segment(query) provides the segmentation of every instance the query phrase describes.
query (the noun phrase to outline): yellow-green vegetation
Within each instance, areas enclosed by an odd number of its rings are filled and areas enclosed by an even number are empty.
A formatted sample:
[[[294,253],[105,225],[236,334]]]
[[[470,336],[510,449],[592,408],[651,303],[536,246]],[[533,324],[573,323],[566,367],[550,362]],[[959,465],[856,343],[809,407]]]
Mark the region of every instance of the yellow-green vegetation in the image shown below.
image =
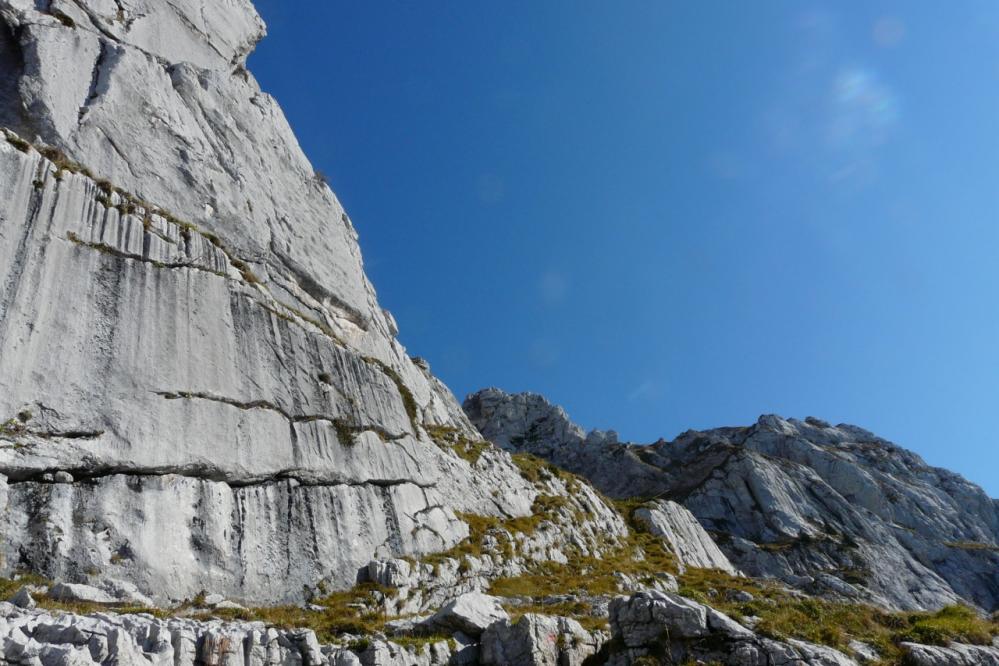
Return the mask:
[[[260,284],[260,280],[252,271],[246,263],[238,259],[231,259],[230,264],[239,271],[245,281],[249,284]]]
[[[91,602],[68,601],[58,600],[46,595],[32,595],[39,607],[49,610],[80,614],[85,614],[112,610],[119,613],[146,613],[161,617],[165,617],[175,614],[177,609],[166,610],[149,608],[127,604],[103,604]],[[0,600],[8,600],[25,585],[42,586],[51,586],[53,582],[37,574],[21,574],[15,579],[6,579],[0,578]]]
[[[994,636],[999,635],[999,623],[982,618],[974,611],[964,606],[951,606],[934,613],[903,613],[889,612],[866,605],[837,602],[813,598],[799,598],[771,583],[736,577],[714,570],[691,569],[680,577],[680,594],[709,605],[737,619],[753,615],[761,619],[755,630],[762,635],[777,639],[796,638],[845,650],[850,639],[857,639],[873,646],[882,654],[882,664],[900,664],[901,652],[897,644],[907,641],[930,644],[945,645],[953,641],[974,644],[988,644]],[[730,592],[745,591],[753,595],[755,600],[748,602],[729,601]]]
[[[0,423],[0,437],[14,437],[23,434],[27,432],[27,423],[32,419],[32,413],[28,410],[23,410],[14,417]]]
[[[339,441],[343,446],[353,446],[356,442],[354,428],[344,419],[333,419],[333,425]]]
[[[70,159],[60,150],[54,147],[42,146],[35,149],[56,167],[55,178],[60,181],[65,173],[81,174],[94,181],[99,191],[97,201],[106,208],[111,208],[111,194],[117,194],[120,201],[115,207],[121,215],[130,215],[137,214],[141,208],[145,213],[143,224],[146,229],[152,231],[151,215],[156,214],[180,228],[185,239],[190,240],[192,233],[200,235],[209,242],[223,251],[230,259],[230,263],[237,269],[248,284],[257,284],[261,282],[244,261],[234,258],[216,235],[200,229],[188,222],[179,219],[167,210],[156,206],[114,185],[106,179],[99,179],[86,167]],[[8,131],[4,136],[8,142],[23,152],[28,152],[33,145]],[[326,332],[326,327],[302,315],[301,318],[307,320]]]
[[[559,467],[533,454],[521,452],[511,455],[511,460],[518,468],[523,478],[534,485],[541,487],[545,481],[554,478],[560,479],[565,485],[567,492],[572,493],[579,491],[581,482],[578,476]],[[604,498],[607,503],[611,500]]]
[[[659,574],[676,572],[676,561],[661,539],[633,527],[623,542],[616,545],[609,543],[601,556],[585,556],[578,552],[569,556],[569,563],[539,562],[532,564],[528,572],[519,576],[499,578],[492,583],[489,592],[498,596],[529,598],[531,604],[507,607],[515,618],[525,613],[537,613],[572,617],[588,630],[607,629],[607,617],[594,617],[590,604],[584,601],[551,603],[545,603],[546,599],[566,594],[587,595],[612,595],[618,593],[618,573],[623,573],[645,584],[652,584]],[[625,514],[629,518],[633,507],[626,507]],[[553,498],[560,504],[568,501],[561,497]],[[535,506],[535,515],[540,507]],[[532,465],[528,469],[539,469]]]
[[[430,564],[437,565],[446,559],[454,559],[459,561],[459,568],[464,566],[463,560],[468,556],[479,558],[486,554],[499,555],[508,558],[515,554],[515,534],[533,535],[544,521],[554,518],[554,512],[571,505],[565,497],[540,494],[535,498],[530,515],[506,519],[498,517],[467,513],[457,514],[469,527],[469,536],[449,550],[424,556],[421,561]],[[499,545],[491,550],[485,547],[485,535],[494,535]]]
[[[948,542],[944,544],[950,548],[973,551],[999,552],[999,546],[986,543],[966,541],[962,541],[960,542]]]
[[[544,460],[538,457],[528,453],[516,453],[511,456],[513,462],[519,469],[523,478],[528,481],[536,485],[540,483],[544,480],[546,475],[556,475],[560,472],[556,467]]]
[[[645,583],[652,583],[659,573],[675,573],[677,569],[674,557],[661,539],[642,530],[640,525],[631,525],[628,534],[621,544],[608,547],[602,556],[584,556],[578,553],[569,555],[569,563],[545,562],[535,563],[531,571],[521,576],[500,578],[493,582],[490,591],[498,596],[521,596],[537,598],[570,593],[597,595],[618,593],[616,573],[623,573]],[[631,508],[626,508],[625,517],[630,524]],[[564,498],[553,498],[560,501],[565,502]]]
[[[12,133],[5,133],[5,137],[8,143],[21,152],[26,153],[30,150],[31,144]]]
[[[49,581],[42,577],[32,574],[22,574],[16,579],[8,579],[0,578],[0,600],[7,600],[17,592],[23,585],[48,585]]]
[[[51,162],[56,168],[56,178],[59,179],[62,172],[77,173],[81,174],[89,178],[93,178],[93,174],[85,167],[71,160],[60,150],[56,148],[43,146],[37,149],[39,153]]]
[[[451,451],[472,465],[476,464],[483,453],[493,446],[489,442],[479,439],[470,439],[462,434],[457,428],[450,426],[427,425],[425,428],[428,434],[438,447],[446,451]]]
[[[402,400],[405,409],[415,432],[417,429],[418,407],[415,399],[412,393],[395,370],[386,363],[375,357],[366,356],[362,359],[370,365],[376,366],[390,379],[395,383]]]
[[[231,620],[261,621],[268,625],[281,629],[305,628],[314,630],[321,642],[331,642],[343,634],[368,634],[382,631],[385,623],[389,618],[380,612],[368,609],[376,608],[387,591],[372,583],[360,583],[350,590],[328,594],[324,597],[313,600],[313,604],[324,607],[322,611],[313,611],[296,606],[281,606],[241,609],[216,609],[191,615],[196,619],[209,619],[215,617]]]
[[[39,607],[49,610],[81,614],[111,611],[122,614],[146,613],[162,618],[184,615],[201,620],[216,618],[230,620],[261,621],[269,626],[289,630],[299,628],[313,629],[321,641],[331,642],[344,633],[363,634],[382,631],[387,618],[382,613],[366,609],[376,608],[387,591],[372,583],[362,583],[347,591],[331,593],[312,602],[324,609],[319,611],[313,611],[297,606],[278,606],[257,608],[198,610],[204,601],[204,593],[182,604],[171,608],[149,608],[123,604],[106,604],[57,600],[45,595],[33,595]],[[49,586],[51,581],[33,574],[25,574],[15,579],[0,579],[0,599],[9,599],[24,585]]]
[[[20,421],[16,419],[10,419],[0,424],[0,436],[7,435],[9,436],[21,433],[24,429],[24,424]]]

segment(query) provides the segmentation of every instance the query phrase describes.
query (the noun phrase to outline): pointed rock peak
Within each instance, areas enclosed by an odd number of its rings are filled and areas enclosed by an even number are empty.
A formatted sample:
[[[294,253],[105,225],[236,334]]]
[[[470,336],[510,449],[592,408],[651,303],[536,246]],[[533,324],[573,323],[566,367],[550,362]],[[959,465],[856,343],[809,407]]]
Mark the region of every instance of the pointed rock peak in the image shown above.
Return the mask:
[[[555,405],[539,394],[528,392],[511,394],[497,388],[487,388],[471,394],[464,400],[463,407],[469,418],[485,438],[504,448],[512,450],[530,449],[532,445],[544,442],[546,446],[556,445],[581,444],[586,438],[586,432],[573,422],[563,408]]]

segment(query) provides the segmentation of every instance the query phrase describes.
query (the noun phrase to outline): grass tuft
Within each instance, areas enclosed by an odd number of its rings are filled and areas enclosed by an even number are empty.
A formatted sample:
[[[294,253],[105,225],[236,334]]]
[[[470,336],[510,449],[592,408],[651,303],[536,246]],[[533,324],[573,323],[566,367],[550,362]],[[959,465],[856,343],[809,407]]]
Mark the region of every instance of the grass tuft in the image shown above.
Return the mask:
[[[457,428],[450,426],[432,426],[425,426],[425,430],[438,447],[443,450],[452,452],[472,465],[476,464],[483,453],[492,447],[492,444],[484,440],[475,440],[465,437]]]
[[[815,598],[801,598],[772,583],[734,576],[715,570],[689,569],[680,579],[682,595],[710,605],[738,620],[749,615],[761,618],[755,630],[762,635],[779,640],[794,638],[824,645],[847,651],[849,641],[855,639],[871,645],[881,654],[883,664],[898,664],[902,657],[900,642],[914,642],[935,645],[946,645],[953,641],[982,645],[989,644],[994,636],[999,635],[999,623],[980,617],[974,610],[961,606],[951,606],[933,613],[914,613],[891,612],[862,604],[839,602]],[[754,600],[749,602],[728,601],[731,591],[745,591],[753,595]]]

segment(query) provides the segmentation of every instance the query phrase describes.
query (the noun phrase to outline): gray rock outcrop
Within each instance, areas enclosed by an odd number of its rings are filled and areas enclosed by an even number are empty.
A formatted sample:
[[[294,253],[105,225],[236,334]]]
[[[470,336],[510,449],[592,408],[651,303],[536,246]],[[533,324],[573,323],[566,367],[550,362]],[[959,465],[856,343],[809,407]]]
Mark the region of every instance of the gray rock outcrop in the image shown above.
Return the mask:
[[[494,623],[509,620],[509,615],[503,608],[498,598],[477,592],[470,592],[461,595],[447,603],[432,616],[420,625],[428,634],[443,633],[451,634],[459,632],[474,638],[481,636],[484,631]]]
[[[110,604],[117,600],[106,592],[95,587],[83,584],[61,583],[54,584],[49,591],[49,595],[54,599],[62,601],[77,601],[104,604]]]
[[[644,592],[625,598],[615,599],[610,606],[611,627],[615,642],[605,663],[624,666],[642,657],[658,659],[663,663],[709,663],[758,665],[775,664],[800,664],[804,666],[858,666],[853,659],[834,649],[795,640],[783,642],[761,637],[716,610],[680,596],[655,592]]]
[[[378,639],[359,645],[321,644],[312,630],[278,630],[257,622],[198,621],[179,618],[161,620],[148,615],[120,615],[104,613],[85,616],[18,609],[10,604],[0,603],[0,662],[44,666],[115,664],[119,666],[182,666],[239,664],[245,666],[416,666],[441,666],[452,663],[452,643],[440,640],[417,647],[409,647]]]
[[[738,573],[736,569],[693,515],[680,504],[667,500],[655,500],[633,511],[633,518],[643,524],[648,532],[664,539],[677,558],[678,565],[681,570],[686,567],[718,569],[734,575]]]
[[[930,467],[918,456],[853,425],[832,426],[817,419],[796,420],[764,415],[754,426],[685,432],[674,440],[643,446],[618,442],[616,436],[599,432],[586,434],[561,410],[535,394],[509,395],[497,389],[486,389],[468,397],[463,406],[483,435],[508,450],[530,452],[589,479],[599,489],[613,497],[659,497],[676,501],[688,509],[714,538],[733,565],[750,576],[777,578],[810,593],[904,609],[935,609],[961,600],[991,611],[999,607],[999,509],[981,488],[946,470]]]
[[[485,666],[582,666],[587,659],[598,652],[603,642],[603,636],[586,631],[578,622],[570,618],[529,614],[524,614],[516,622],[502,621],[494,624],[483,634],[480,650],[481,663]]]
[[[433,443],[426,429],[443,426],[472,437],[475,433],[446,387],[405,354],[392,316],[381,309],[363,270],[355,229],[340,203],[307,161],[276,102],[261,90],[244,62],[265,28],[249,1],[139,0],[0,0],[0,147],[0,576],[24,569],[73,583],[93,583],[93,573],[133,583],[159,603],[193,597],[202,590],[256,603],[299,601],[314,586],[347,587],[372,558],[446,551],[469,533],[459,514],[526,516],[537,493],[505,455],[487,449],[475,463]]]
[[[903,643],[902,647],[905,653],[906,664],[910,666],[999,666],[999,646],[994,647],[953,644],[947,647],[921,645],[910,643]]]

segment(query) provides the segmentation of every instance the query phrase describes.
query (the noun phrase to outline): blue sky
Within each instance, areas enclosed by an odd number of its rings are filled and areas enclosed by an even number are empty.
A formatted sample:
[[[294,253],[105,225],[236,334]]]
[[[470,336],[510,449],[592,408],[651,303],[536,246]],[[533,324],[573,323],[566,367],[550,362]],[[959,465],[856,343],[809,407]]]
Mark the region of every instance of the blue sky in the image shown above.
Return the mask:
[[[264,88],[280,101],[307,154],[330,181],[359,230],[367,268],[383,305],[396,315],[409,353],[426,357],[459,398],[484,385],[544,393],[585,427],[614,428],[627,440],[648,442],[693,428],[752,423],[760,413],[819,417],[866,427],[974,480],[999,497],[999,306],[999,3],[967,1],[954,6],[933,2],[667,2],[582,0],[290,2],[257,0],[271,33],[249,63]]]

